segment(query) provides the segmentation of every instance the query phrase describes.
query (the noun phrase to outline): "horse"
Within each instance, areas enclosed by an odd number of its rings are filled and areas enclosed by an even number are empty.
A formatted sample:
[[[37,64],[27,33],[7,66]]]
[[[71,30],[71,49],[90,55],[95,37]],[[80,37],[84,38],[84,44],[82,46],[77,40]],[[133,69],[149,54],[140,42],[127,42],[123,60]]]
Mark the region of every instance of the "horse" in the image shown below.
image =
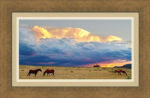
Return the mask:
[[[127,75],[126,71],[122,70],[115,70],[114,72],[119,74],[120,76],[122,72],[124,74],[127,76]]]
[[[53,76],[55,71],[54,69],[49,69],[45,70],[45,72],[43,74],[44,77],[47,72],[47,76],[50,75],[51,72]]]
[[[37,69],[35,70],[29,70],[29,72],[27,76],[30,76],[30,74],[35,74],[35,78],[39,70],[41,72],[43,71],[41,69]]]
[[[119,74],[120,75],[121,75],[121,71],[119,70],[115,70],[114,72]]]
[[[121,72],[127,76],[127,75],[126,71],[122,70],[120,70]]]

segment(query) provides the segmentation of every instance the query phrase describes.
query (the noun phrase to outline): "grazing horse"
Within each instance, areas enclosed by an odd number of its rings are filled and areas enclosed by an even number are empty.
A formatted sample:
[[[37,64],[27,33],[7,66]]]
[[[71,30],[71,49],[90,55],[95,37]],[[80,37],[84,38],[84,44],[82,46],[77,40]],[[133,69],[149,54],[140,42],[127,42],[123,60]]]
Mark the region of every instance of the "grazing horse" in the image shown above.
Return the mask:
[[[43,74],[44,77],[47,72],[47,76],[50,75],[51,72],[54,76],[54,74],[55,70],[53,69],[49,69],[45,70],[45,72]]]
[[[121,72],[127,76],[127,75],[126,71],[122,70],[120,70]]]
[[[35,70],[29,70],[29,72],[27,76],[30,76],[30,74],[35,74],[35,78],[38,72],[39,71],[43,72],[42,71],[41,69],[37,69]]]
[[[119,74],[120,76],[122,72],[124,74],[127,76],[127,75],[126,71],[122,70],[115,70],[114,72]]]
[[[121,71],[119,70],[115,70],[114,72],[119,74],[120,75],[121,75]]]

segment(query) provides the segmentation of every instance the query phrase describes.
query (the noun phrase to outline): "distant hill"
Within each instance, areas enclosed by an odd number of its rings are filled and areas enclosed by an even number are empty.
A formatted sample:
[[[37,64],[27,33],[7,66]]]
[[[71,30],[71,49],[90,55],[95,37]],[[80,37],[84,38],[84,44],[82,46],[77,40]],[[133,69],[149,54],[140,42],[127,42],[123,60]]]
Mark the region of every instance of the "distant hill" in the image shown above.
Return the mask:
[[[126,64],[122,66],[116,66],[113,68],[127,68],[131,69],[132,68],[132,64]]]

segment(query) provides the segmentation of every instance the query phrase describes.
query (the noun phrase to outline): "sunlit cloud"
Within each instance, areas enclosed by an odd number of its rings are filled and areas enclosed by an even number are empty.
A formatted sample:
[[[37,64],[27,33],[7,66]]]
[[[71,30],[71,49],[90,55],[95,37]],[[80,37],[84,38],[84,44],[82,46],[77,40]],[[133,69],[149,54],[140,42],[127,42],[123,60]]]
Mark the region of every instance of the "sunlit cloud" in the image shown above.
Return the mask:
[[[122,38],[115,36],[109,36],[105,38],[105,41],[110,41],[108,42],[117,41],[122,41]]]
[[[49,29],[42,27],[37,26],[33,26],[32,30],[35,32],[36,40],[38,42],[41,40],[39,39],[55,38],[57,39],[68,38],[76,40],[78,42],[113,42],[113,41],[117,42],[121,42],[123,39],[117,36],[109,35],[111,36],[104,37],[100,37],[102,36],[92,34],[92,33],[85,30],[81,28],[74,28],[70,27],[64,28],[57,28]]]
[[[28,26],[24,27],[24,26],[19,28],[19,37],[20,35],[19,44],[19,63],[22,65],[40,65],[44,66],[44,65],[65,66],[82,66],[84,67],[86,65],[90,67],[94,65],[94,64],[98,64],[102,67],[106,67],[121,66],[127,63],[131,63],[131,47],[130,42],[128,42],[119,37],[111,35],[106,36],[94,35],[93,32],[90,32],[80,28],[74,28],[70,27],[64,28],[59,28],[47,26]],[[126,46],[129,44],[130,47]]]

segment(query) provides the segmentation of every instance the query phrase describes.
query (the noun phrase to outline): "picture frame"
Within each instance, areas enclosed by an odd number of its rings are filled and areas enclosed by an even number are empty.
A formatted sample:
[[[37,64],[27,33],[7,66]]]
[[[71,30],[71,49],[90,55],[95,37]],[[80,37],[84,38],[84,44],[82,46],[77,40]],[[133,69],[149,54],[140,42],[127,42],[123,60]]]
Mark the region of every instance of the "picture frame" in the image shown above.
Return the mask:
[[[45,98],[50,97],[60,98],[67,97],[71,98],[78,97],[82,98],[87,97],[91,97],[95,98],[99,97],[108,98],[106,97],[116,98],[120,98],[121,95],[123,98],[130,97],[134,98],[138,97],[143,98],[147,98],[150,96],[149,91],[150,91],[149,86],[149,65],[149,31],[149,1],[133,1],[129,0],[125,1],[119,1],[115,0],[105,1],[90,0],[84,1],[80,0],[74,1],[69,2],[65,0],[58,1],[56,0],[50,1],[44,0],[40,1],[40,0],[36,1],[36,2],[32,0],[28,1],[20,1],[16,0],[12,1],[6,0],[1,0],[0,7],[0,42],[2,47],[0,49],[0,55],[1,59],[0,60],[1,64],[0,69],[0,95],[4,98],[9,98],[7,97],[16,98],[20,98],[20,97],[24,98],[45,97]],[[138,12],[139,14],[139,77],[139,87],[12,87],[12,32],[12,27],[11,23],[12,19],[12,16],[11,16],[13,12],[81,12],[79,13],[91,12],[95,13],[96,12],[121,12],[119,13],[126,12]]]
[[[138,86],[139,79],[138,72],[138,66],[139,68],[138,61],[138,56],[139,52],[138,47],[138,41],[139,43],[138,36],[138,20],[139,18],[138,13],[89,13],[40,13],[23,13],[19,12],[21,13],[12,13],[12,30],[13,34],[12,41],[13,42],[12,47],[12,57],[13,55],[12,64],[13,62],[12,69],[12,86],[42,86],[46,87],[51,86],[49,87],[69,86],[74,87],[79,86],[83,87],[92,86],[96,87],[99,86],[130,86]],[[19,41],[25,37],[20,38],[21,34],[22,33],[19,33],[24,31],[20,31],[21,23],[20,21],[26,21],[26,19],[30,21],[34,18],[34,21],[39,21],[51,19],[53,19],[48,22],[50,22],[55,19],[59,21],[67,19],[66,21],[70,21],[68,19],[73,20],[71,21],[79,19],[79,21],[86,19],[85,22],[87,20],[91,20],[91,22],[97,19],[96,21],[101,20],[105,21],[105,20],[109,21],[116,20],[120,21],[122,20],[126,21],[127,20],[131,20],[131,37],[132,35],[131,42],[132,47],[131,45],[132,52],[131,56],[132,58],[131,79],[104,79],[98,79],[100,78],[94,79],[84,79],[75,79],[77,78],[71,79],[61,79],[61,77],[57,79],[58,78],[51,80],[50,78],[46,79],[36,79],[38,78],[32,79],[28,79],[29,75],[28,77],[24,79],[20,79],[20,75],[19,74],[23,73],[22,71],[27,70],[23,68],[20,72],[20,59],[19,61],[21,54],[20,56],[21,49],[20,51],[21,46],[19,45],[24,45],[24,41],[23,44]],[[60,75],[56,75],[57,74],[56,72],[55,76],[59,76],[68,70],[74,70],[76,76],[79,72],[78,71],[80,67],[75,68],[69,67],[68,68],[68,69],[61,70],[57,69],[59,67],[53,67],[57,72],[61,71],[64,71]],[[91,71],[90,73],[86,71],[83,72],[87,74],[91,74]],[[74,77],[72,76],[74,75],[69,72],[66,74],[70,73],[70,77]],[[28,55],[24,55],[26,53],[23,53],[23,57],[23,58]],[[116,42],[111,43],[109,41],[109,46],[114,43]],[[112,71],[117,70],[118,70],[118,68],[116,69],[112,69]],[[24,74],[26,77],[27,72],[24,72]],[[49,49],[49,51],[54,51],[53,49]],[[89,42],[85,44],[86,45],[90,44],[89,43]],[[104,45],[106,44],[107,46],[107,42],[105,42]],[[51,53],[50,52],[49,56],[53,54]],[[25,68],[27,68],[26,64],[25,63]],[[61,38],[57,40],[61,41]],[[29,55],[30,60],[31,58],[31,56]],[[95,72],[93,71],[92,71],[93,74]],[[36,43],[36,47],[38,46]],[[57,48],[56,46],[53,48]],[[21,50],[25,52],[27,51]],[[23,28],[25,25],[24,23]],[[123,43],[120,44],[124,44],[124,41]],[[89,67],[88,69],[85,70],[89,70]],[[90,69],[94,70],[93,68]],[[82,73],[78,74],[81,75]],[[34,38],[35,37],[31,38],[34,39]],[[92,41],[91,44],[93,44]],[[84,51],[86,51],[85,48]],[[68,52],[68,51],[69,50],[65,51]],[[99,54],[102,55],[102,53]],[[36,58],[36,57],[37,56],[33,57]],[[47,60],[50,61],[50,59]],[[60,34],[61,30],[59,33]],[[71,32],[70,30],[69,33]],[[67,42],[69,41],[68,39]],[[119,44],[118,42],[117,45]],[[73,50],[76,51],[78,50]],[[125,58],[124,56],[123,59]],[[125,69],[120,69],[123,70]],[[112,74],[114,73],[113,71]]]

